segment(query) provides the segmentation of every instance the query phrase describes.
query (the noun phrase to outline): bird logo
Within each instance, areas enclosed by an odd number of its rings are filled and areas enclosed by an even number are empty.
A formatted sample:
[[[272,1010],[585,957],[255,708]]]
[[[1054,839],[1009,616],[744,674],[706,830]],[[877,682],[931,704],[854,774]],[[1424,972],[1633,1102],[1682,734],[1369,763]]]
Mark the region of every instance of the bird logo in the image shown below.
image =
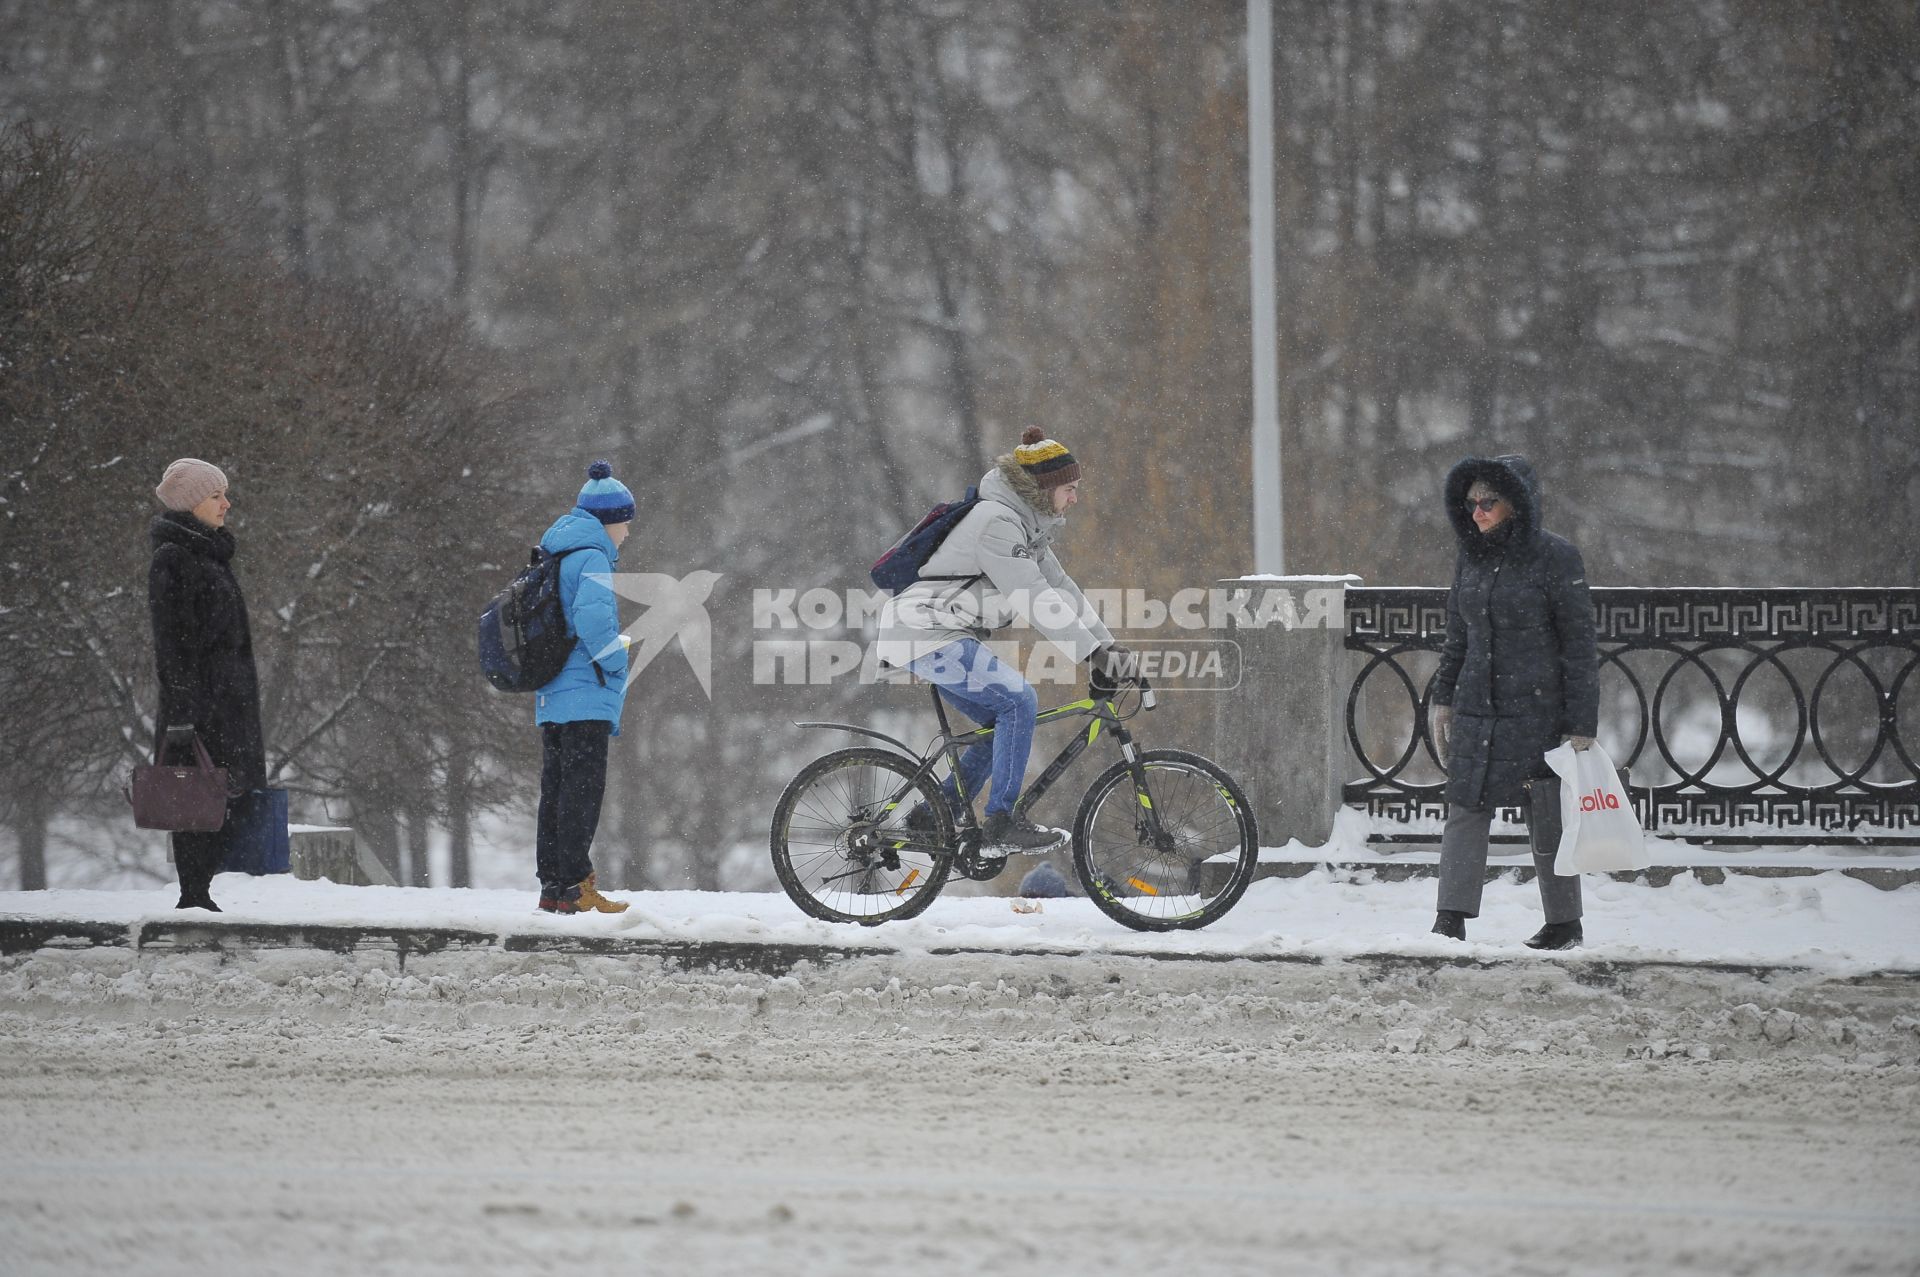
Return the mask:
[[[699,569],[680,579],[661,573],[629,572],[590,575],[598,582],[608,585],[618,596],[643,605],[647,609],[621,632],[628,645],[628,675],[629,681],[676,639],[703,691],[711,701],[711,622],[705,605],[721,574]],[[596,660],[613,652],[613,644],[595,655]]]

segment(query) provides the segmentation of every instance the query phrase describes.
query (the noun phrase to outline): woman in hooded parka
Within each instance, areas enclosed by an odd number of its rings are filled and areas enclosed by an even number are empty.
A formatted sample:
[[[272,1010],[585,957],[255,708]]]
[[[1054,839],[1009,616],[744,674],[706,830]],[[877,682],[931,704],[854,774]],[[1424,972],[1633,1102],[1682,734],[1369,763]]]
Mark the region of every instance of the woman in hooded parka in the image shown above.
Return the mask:
[[[1466,919],[1478,917],[1494,807],[1525,805],[1527,779],[1550,775],[1543,754],[1566,740],[1577,750],[1590,748],[1597,729],[1598,665],[1593,612],[1581,554],[1570,542],[1541,528],[1539,482],[1525,457],[1464,458],[1451,469],[1443,485],[1445,508],[1458,545],[1442,658],[1432,685],[1429,718],[1433,742],[1446,767],[1448,812],[1442,843],[1436,934],[1464,940]],[[1536,949],[1566,949],[1582,943],[1580,879],[1553,874],[1550,855],[1535,865],[1547,924],[1525,942]]]

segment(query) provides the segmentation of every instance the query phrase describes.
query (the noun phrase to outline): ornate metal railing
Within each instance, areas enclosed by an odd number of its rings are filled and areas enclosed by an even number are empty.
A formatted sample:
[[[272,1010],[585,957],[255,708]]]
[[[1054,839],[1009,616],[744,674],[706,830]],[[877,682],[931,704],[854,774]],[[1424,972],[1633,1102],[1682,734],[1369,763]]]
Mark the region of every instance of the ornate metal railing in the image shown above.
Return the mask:
[[[1648,831],[1694,841],[1760,844],[1832,842],[1920,844],[1920,588],[1793,589],[1597,588],[1593,590],[1602,681],[1601,740],[1631,775],[1630,793]],[[1346,803],[1364,805],[1387,828],[1375,836],[1384,841],[1430,840],[1444,814],[1443,781],[1426,726],[1431,677],[1445,635],[1445,588],[1353,588],[1347,593],[1347,647],[1362,656],[1345,708],[1350,745],[1366,776],[1343,787]]]

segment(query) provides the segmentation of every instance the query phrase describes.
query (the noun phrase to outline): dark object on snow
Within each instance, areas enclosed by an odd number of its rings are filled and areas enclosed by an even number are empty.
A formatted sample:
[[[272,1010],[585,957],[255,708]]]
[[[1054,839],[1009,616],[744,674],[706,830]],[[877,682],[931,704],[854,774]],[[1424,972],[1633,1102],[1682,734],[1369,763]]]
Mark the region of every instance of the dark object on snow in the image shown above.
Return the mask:
[[[1027,873],[1021,881],[1018,891],[1022,898],[1065,898],[1071,894],[1067,882],[1051,862],[1042,862]]]
[[[1577,947],[1583,942],[1583,926],[1579,920],[1548,923],[1524,942],[1527,947],[1538,950],[1565,950]]]
[[[1431,929],[1431,933],[1458,941],[1466,940],[1465,923],[1466,915],[1459,911],[1442,909],[1437,912],[1435,921]]]

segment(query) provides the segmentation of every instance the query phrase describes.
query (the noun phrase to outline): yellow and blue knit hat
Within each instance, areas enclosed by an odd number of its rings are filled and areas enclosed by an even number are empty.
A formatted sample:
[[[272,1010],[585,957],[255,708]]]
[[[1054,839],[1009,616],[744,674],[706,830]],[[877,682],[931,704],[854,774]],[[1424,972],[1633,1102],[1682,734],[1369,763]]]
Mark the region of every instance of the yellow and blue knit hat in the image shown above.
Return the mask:
[[[1014,458],[1043,491],[1079,480],[1081,476],[1081,466],[1063,443],[1045,436],[1045,432],[1039,426],[1029,426],[1023,433],[1021,443],[1013,452]]]
[[[606,525],[629,522],[635,517],[636,507],[632,493],[625,485],[612,477],[612,468],[609,462],[599,459],[588,468],[588,482],[580,489],[576,504]]]

